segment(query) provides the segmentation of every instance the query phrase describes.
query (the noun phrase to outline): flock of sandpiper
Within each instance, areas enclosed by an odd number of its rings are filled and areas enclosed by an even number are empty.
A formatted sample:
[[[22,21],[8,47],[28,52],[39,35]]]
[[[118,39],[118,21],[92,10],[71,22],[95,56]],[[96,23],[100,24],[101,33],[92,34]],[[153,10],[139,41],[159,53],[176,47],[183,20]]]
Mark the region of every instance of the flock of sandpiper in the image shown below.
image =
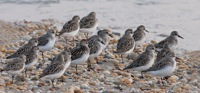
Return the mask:
[[[97,63],[99,63],[97,59],[101,52],[105,50],[107,45],[109,44],[110,38],[114,35],[110,31],[106,29],[98,31],[97,35],[90,36],[90,34],[96,31],[98,25],[98,21],[96,17],[96,12],[91,12],[86,16],[81,19],[76,15],[69,21],[65,23],[61,31],[57,34],[54,30],[50,29],[43,35],[37,38],[30,39],[28,43],[21,47],[13,54],[6,58],[12,60],[1,70],[6,72],[12,75],[12,81],[15,75],[21,74],[23,70],[27,76],[27,69],[31,68],[37,64],[39,52],[42,52],[43,63],[45,62],[43,52],[51,50],[54,46],[56,42],[56,36],[61,37],[73,37],[73,46],[75,43],[74,38],[78,33],[80,31],[84,33],[86,38],[81,40],[78,45],[71,49],[66,46],[62,52],[51,59],[51,63],[44,69],[42,74],[38,76],[41,78],[49,79],[53,82],[57,78],[61,77],[64,73],[67,68],[72,64],[76,64],[76,73],[78,73],[77,69],[77,65],[87,62],[88,66],[88,70],[93,69],[91,65],[90,59],[96,59]],[[176,66],[175,55],[174,51],[177,47],[178,43],[178,37],[183,38],[179,35],[177,31],[172,31],[170,36],[156,44],[149,44],[144,52],[139,55],[130,65],[126,66],[123,70],[132,69],[136,71],[141,71],[141,74],[146,73],[162,77],[170,76],[174,71]],[[130,54],[137,47],[142,47],[142,45],[146,39],[145,31],[148,32],[142,24],[134,31],[131,29],[127,29],[122,37],[118,40],[117,47],[115,53],[121,54],[122,63],[124,62],[122,54]],[[36,68],[40,68],[44,64],[39,64]],[[53,84],[52,82],[52,87],[56,87]],[[70,42],[67,40],[66,38],[66,42]]]

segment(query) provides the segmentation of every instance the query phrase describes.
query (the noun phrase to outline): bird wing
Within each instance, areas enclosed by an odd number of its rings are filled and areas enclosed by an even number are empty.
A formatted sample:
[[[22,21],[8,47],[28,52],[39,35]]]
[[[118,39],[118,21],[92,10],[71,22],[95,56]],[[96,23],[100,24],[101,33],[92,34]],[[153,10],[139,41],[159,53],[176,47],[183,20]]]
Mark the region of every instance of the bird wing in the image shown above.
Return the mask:
[[[120,38],[117,45],[117,52],[122,53],[127,51],[131,49],[134,45],[133,38],[128,39],[124,38]]]
[[[152,67],[145,71],[142,72],[155,71],[161,69],[167,66],[169,66],[173,64],[172,62],[169,61],[171,60],[163,59],[153,65]]]
[[[38,38],[38,46],[43,46],[47,44],[49,40],[47,35],[46,34]]]
[[[71,60],[74,60],[81,57],[85,52],[86,48],[84,47],[77,47],[73,49],[72,48],[71,55]]]
[[[124,68],[124,70],[138,67],[143,66],[146,64],[148,63],[146,62],[150,59],[148,57],[144,58],[146,55],[145,54],[141,54],[140,56],[139,54],[139,57],[131,63],[131,64]]]
[[[64,69],[64,65],[63,65],[59,63],[53,63],[55,64],[50,64],[47,68],[43,70],[43,73],[39,76],[40,78],[45,76],[48,75],[53,74],[59,72],[63,69]]]
[[[11,62],[8,63],[4,69],[5,71],[14,70],[18,70],[22,68],[24,64],[24,63],[20,61],[23,61],[23,59],[17,58],[13,59],[12,58]]]
[[[61,35],[66,32],[71,32],[77,30],[78,26],[79,26],[75,21],[71,20],[72,21],[69,21],[66,23],[65,24],[60,32],[60,36]]]
[[[97,19],[90,17],[85,17],[81,19],[80,24],[80,28],[89,28],[93,27],[96,23]]]

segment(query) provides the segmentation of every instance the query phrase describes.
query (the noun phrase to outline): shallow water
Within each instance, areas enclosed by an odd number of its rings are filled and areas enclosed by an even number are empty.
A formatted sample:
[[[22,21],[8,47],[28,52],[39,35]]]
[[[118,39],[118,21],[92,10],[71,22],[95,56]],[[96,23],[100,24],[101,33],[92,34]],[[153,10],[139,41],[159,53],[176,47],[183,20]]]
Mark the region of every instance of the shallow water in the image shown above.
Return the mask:
[[[91,11],[95,11],[99,20],[99,27],[103,28],[106,27],[112,27],[114,32],[115,31],[122,33],[128,28],[132,28],[134,29],[141,24],[145,25],[147,29],[151,32],[147,34],[147,43],[151,40],[155,40],[157,41],[161,40],[166,37],[157,36],[161,34],[169,35],[173,30],[177,30],[184,39],[179,39],[180,43],[179,44],[179,49],[196,50],[200,49],[200,43],[198,42],[200,33],[199,29],[200,19],[200,11],[199,13],[200,5],[200,0],[122,0],[64,0],[50,0],[52,1],[44,0],[0,0],[0,19],[2,20],[14,22],[13,21],[29,20],[27,21],[39,21],[42,19],[47,19],[49,18],[57,20],[61,22],[64,22],[72,18],[73,15],[79,15],[82,17],[86,15]]]

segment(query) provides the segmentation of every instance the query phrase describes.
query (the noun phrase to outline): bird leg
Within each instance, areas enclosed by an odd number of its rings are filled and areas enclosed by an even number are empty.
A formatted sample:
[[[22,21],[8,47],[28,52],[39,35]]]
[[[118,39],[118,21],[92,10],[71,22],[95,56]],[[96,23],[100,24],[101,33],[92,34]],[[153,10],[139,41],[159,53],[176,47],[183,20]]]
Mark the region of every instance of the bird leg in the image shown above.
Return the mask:
[[[76,74],[78,74],[77,65],[76,63]]]
[[[13,74],[12,76],[12,83],[13,85],[14,81],[15,76]]]
[[[103,63],[99,62],[97,57],[95,57],[96,62],[97,64],[101,64]]]
[[[88,38],[88,33],[84,33],[84,34],[86,38],[87,40]]]
[[[94,72],[95,72],[94,68],[92,68],[90,59],[88,59],[88,70],[89,72],[91,68]]]
[[[44,57],[43,51],[42,54],[43,62],[45,62]]]
[[[122,63],[124,63],[122,53],[121,55]]]
[[[52,86],[52,88],[56,88],[54,85],[54,79],[51,80]]]

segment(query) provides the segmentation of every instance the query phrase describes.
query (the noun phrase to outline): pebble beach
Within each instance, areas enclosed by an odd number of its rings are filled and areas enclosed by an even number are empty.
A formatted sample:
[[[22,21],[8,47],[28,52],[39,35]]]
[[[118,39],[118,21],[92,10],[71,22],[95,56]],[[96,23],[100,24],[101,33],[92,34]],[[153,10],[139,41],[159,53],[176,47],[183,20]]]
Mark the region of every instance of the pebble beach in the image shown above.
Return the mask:
[[[197,26],[200,22],[198,17],[199,13],[195,10],[192,9],[200,3],[200,1],[192,0],[189,4],[186,0],[182,1],[179,0],[172,3],[172,1],[165,1],[146,0],[140,1],[136,0],[132,1],[126,0],[123,2],[116,0],[106,0],[98,1],[96,0],[93,2],[89,0],[85,1],[74,0],[58,1],[51,3],[36,3],[32,0],[32,3],[12,2],[1,2],[0,10],[3,14],[0,17],[0,69],[2,69],[9,60],[4,59],[9,55],[14,53],[19,47],[25,44],[33,37],[38,37],[42,35],[50,28],[55,29],[58,33],[66,21],[70,19],[73,15],[77,14],[82,16],[92,11],[96,11],[99,22],[99,29],[108,29],[115,33],[120,33],[118,34],[114,34],[107,48],[107,52],[102,52],[98,59],[103,64],[96,64],[95,60],[92,61],[93,66],[95,71],[87,71],[87,64],[78,65],[78,70],[80,74],[76,75],[75,72],[75,65],[71,65],[57,81],[56,85],[59,89],[52,89],[50,82],[38,78],[42,71],[50,62],[47,58],[52,58],[63,50],[66,44],[65,44],[57,38],[55,46],[52,50],[45,52],[44,55],[46,61],[43,68],[37,70],[34,66],[30,72],[29,71],[30,78],[27,78],[22,75],[16,78],[16,82],[12,84],[10,76],[5,72],[0,73],[0,93],[200,93],[200,52],[198,49],[200,48],[200,43],[194,43],[194,40],[199,39],[197,30]],[[124,72],[122,69],[135,59],[138,55],[144,51],[146,46],[151,43],[154,44],[165,38],[174,30],[178,30],[179,32],[185,39],[180,40],[178,48],[176,51],[177,59],[177,66],[173,75],[166,81],[164,86],[157,84],[157,81],[161,78],[147,74],[146,73],[144,79],[139,78],[141,74],[140,72],[129,70]],[[145,47],[133,51],[130,55],[124,57],[125,63],[120,63],[122,58],[117,54],[113,54],[113,50],[116,50],[116,45],[118,40],[127,28],[131,28],[134,29],[141,24],[145,25],[150,33],[147,33],[147,39],[142,46]],[[20,10],[22,6],[27,6],[28,8],[21,11],[25,14],[16,13],[16,17],[11,17],[11,12],[16,6],[16,10]],[[168,13],[161,10],[170,7],[175,7],[177,4],[177,8]],[[84,38],[85,38],[83,33],[79,32],[75,39],[79,41]],[[32,14],[36,14],[35,18],[26,12],[33,11]],[[186,11],[189,11],[192,16],[185,20],[188,16]],[[42,57],[40,54],[39,57],[38,64],[42,62]],[[123,8],[116,9],[118,4]],[[161,7],[156,11],[154,6]],[[184,10],[187,3],[189,7],[185,10]],[[98,6],[98,3],[105,4]],[[11,10],[6,12],[5,9]],[[13,8],[9,6],[13,4]],[[68,4],[70,6],[63,7]],[[25,0],[22,2],[29,2]],[[112,4],[116,2],[116,5]],[[72,6],[74,5],[79,7]]]

